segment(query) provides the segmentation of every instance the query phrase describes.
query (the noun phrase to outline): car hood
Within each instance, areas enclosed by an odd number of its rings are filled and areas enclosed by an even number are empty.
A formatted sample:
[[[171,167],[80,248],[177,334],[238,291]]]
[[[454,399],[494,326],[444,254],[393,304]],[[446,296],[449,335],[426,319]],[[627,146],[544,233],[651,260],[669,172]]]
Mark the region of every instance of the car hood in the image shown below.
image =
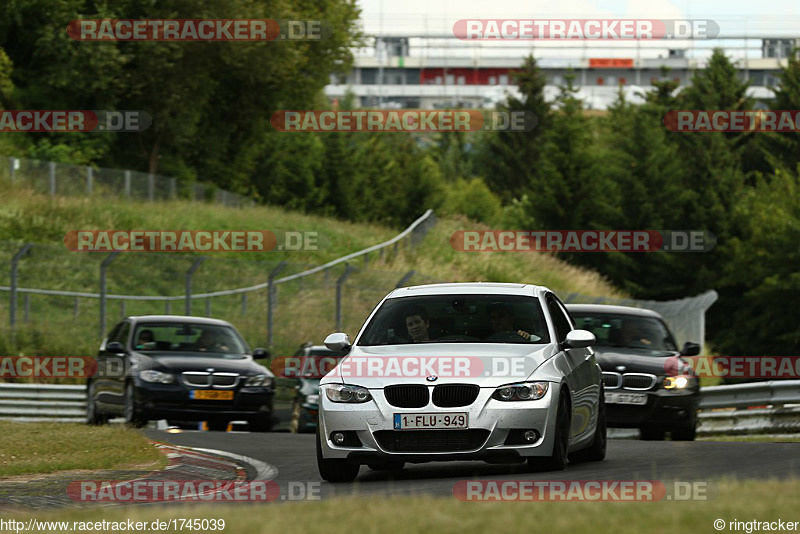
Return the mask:
[[[132,355],[137,362],[137,367],[141,369],[149,369],[160,370],[175,373],[180,373],[186,371],[205,371],[212,368],[216,372],[224,372],[237,373],[242,375],[265,374],[271,374],[266,368],[255,363],[250,356],[242,355],[215,355],[210,357],[208,353],[200,352],[183,352],[179,354],[172,352],[149,352],[145,354],[137,352]]]
[[[604,372],[645,373],[663,376],[667,374],[666,368],[670,359],[678,356],[679,352],[669,351],[658,351],[642,349],[634,349],[614,347],[595,346],[594,350],[599,364]],[[623,371],[617,370],[618,365],[627,368]]]
[[[495,387],[525,380],[557,350],[552,344],[431,343],[415,345],[354,346],[349,354],[330,372],[321,380],[321,384],[337,383],[363,386],[373,390],[396,384],[476,384],[482,387]],[[430,376],[437,376],[435,381],[426,380]]]

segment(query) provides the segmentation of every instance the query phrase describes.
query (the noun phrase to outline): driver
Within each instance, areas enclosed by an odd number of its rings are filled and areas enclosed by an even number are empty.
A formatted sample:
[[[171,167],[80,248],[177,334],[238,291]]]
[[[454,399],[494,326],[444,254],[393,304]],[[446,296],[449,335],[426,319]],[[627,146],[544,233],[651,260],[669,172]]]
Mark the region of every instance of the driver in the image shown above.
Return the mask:
[[[226,341],[220,333],[213,329],[206,329],[197,340],[198,350],[203,351],[217,350],[222,351],[230,351],[229,347],[226,346],[225,341]]]
[[[648,348],[654,343],[650,338],[650,334],[643,325],[637,321],[624,321],[621,330],[621,335],[622,345],[627,347],[642,348]]]
[[[500,303],[496,303],[489,306],[489,315],[493,333],[509,332],[513,332],[526,340],[530,340],[532,334],[520,329],[515,329],[513,313],[511,308],[508,304]]]

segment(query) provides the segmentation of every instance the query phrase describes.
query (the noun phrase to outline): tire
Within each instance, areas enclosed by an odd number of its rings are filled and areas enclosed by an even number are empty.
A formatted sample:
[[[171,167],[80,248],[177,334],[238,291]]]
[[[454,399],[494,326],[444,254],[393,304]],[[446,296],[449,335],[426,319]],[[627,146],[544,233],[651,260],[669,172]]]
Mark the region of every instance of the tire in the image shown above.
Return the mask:
[[[567,452],[569,436],[570,424],[569,402],[567,397],[562,391],[557,412],[553,451],[550,457],[529,457],[528,460],[529,469],[534,472],[549,471],[557,471],[564,470],[567,460]]]
[[[136,406],[134,399],[134,388],[132,382],[128,382],[125,391],[125,399],[123,415],[126,424],[134,428],[142,428],[147,424],[147,420],[143,418],[139,410]]]
[[[665,431],[660,429],[648,427],[642,427],[641,430],[641,439],[647,441],[663,441],[665,438]]]
[[[569,455],[570,461],[602,461],[605,459],[607,447],[607,429],[604,393],[601,392],[600,401],[598,411],[598,418],[595,435],[591,446],[588,448]]]
[[[344,459],[324,459],[322,455],[320,430],[318,426],[316,437],[316,441],[317,463],[319,472],[322,479],[332,483],[340,483],[353,482],[358,476],[360,469],[359,465],[350,464]]]
[[[374,463],[368,464],[369,469],[376,471],[399,471],[403,469],[405,465],[405,462],[398,462],[391,461],[383,463]]]
[[[686,427],[679,429],[673,430],[671,433],[671,437],[672,441],[694,441],[696,437],[696,429],[695,425],[690,427]]]
[[[206,421],[206,424],[209,431],[216,431],[223,432],[227,431],[228,426],[229,422],[227,421]]]
[[[108,416],[98,411],[95,398],[94,383],[91,381],[87,387],[86,423],[89,425],[101,425],[108,422]]]
[[[300,424],[301,408],[299,401],[296,399],[293,404],[292,413],[292,417],[290,423],[290,432],[296,434],[301,432]]]

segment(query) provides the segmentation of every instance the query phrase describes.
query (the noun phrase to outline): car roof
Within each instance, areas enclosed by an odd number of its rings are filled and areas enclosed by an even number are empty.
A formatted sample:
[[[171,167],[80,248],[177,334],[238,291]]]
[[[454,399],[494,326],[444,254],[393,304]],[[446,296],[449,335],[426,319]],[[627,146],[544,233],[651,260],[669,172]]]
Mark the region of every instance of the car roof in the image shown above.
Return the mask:
[[[390,293],[386,298],[396,298],[412,296],[433,295],[474,294],[512,295],[533,296],[538,296],[550,290],[542,286],[526,284],[483,282],[470,282],[468,283],[445,283],[414,286],[399,288]]]
[[[173,315],[145,315],[141,316],[130,316],[127,318],[137,323],[173,323],[178,324],[191,323],[208,325],[227,326],[234,326],[230,323],[223,320],[204,317]]]
[[[598,304],[565,304],[569,312],[586,313],[597,313],[614,314],[647,317],[664,318],[659,314],[652,310],[642,308],[626,306]]]

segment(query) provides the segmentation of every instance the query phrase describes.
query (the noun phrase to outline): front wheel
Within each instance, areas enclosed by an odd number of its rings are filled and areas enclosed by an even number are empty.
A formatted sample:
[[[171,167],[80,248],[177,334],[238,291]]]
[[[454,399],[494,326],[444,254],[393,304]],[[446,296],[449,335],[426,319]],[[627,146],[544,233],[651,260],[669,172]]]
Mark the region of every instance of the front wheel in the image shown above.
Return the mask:
[[[607,429],[604,393],[601,392],[598,410],[598,417],[594,439],[590,447],[572,454],[569,456],[570,460],[583,461],[601,461],[605,459],[607,447]]]
[[[129,382],[126,387],[124,410],[124,419],[126,424],[135,428],[141,428],[146,425],[147,420],[143,418],[140,411],[136,405],[134,397],[134,388],[133,383]]]
[[[87,388],[86,420],[86,423],[90,425],[101,425],[107,423],[108,419],[107,415],[99,412],[97,407],[95,395],[96,395],[94,382],[90,382]]]
[[[334,483],[353,482],[357,477],[360,469],[359,465],[350,464],[344,459],[325,459],[322,455],[320,430],[318,426],[316,437],[316,446],[318,470],[322,479]]]
[[[528,462],[530,470],[538,472],[543,471],[557,471],[564,470],[567,462],[567,452],[569,436],[570,424],[569,402],[567,396],[562,392],[560,396],[559,404],[557,414],[553,450],[551,456],[547,457],[528,457]]]

